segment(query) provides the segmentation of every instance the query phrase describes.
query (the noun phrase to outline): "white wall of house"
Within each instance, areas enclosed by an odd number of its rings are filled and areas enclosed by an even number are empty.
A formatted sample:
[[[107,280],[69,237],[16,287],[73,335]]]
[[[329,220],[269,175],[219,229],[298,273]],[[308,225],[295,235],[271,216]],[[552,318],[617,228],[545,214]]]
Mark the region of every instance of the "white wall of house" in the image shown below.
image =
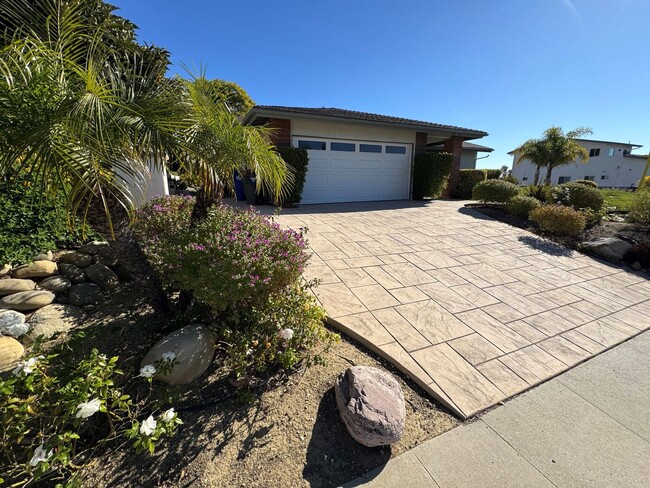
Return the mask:
[[[331,139],[337,139],[354,140],[378,142],[386,142],[415,143],[415,135],[416,131],[412,129],[405,129],[359,124],[354,124],[307,119],[296,118],[291,120],[291,136],[321,137]]]
[[[587,163],[576,163],[554,168],[552,172],[552,184],[583,179],[593,179],[600,187],[611,187],[624,188],[635,187],[642,175],[647,160],[643,158],[625,156],[625,151],[629,152],[635,147],[630,144],[595,141],[580,141],[580,144],[588,150],[599,150],[599,154],[590,157]],[[527,160],[522,160],[519,164],[515,164],[517,157],[514,155],[512,173],[519,180],[521,185],[530,185],[534,183],[535,166]],[[547,172],[542,168],[540,172],[540,182],[544,181]]]
[[[147,165],[147,170],[144,175],[135,178],[118,170],[117,172],[128,187],[134,200],[136,207],[141,207],[149,200],[155,196],[164,195],[169,195],[169,192],[166,169],[163,167],[159,167],[150,161]]]
[[[477,150],[471,150],[463,149],[461,154],[461,158],[460,169],[476,169]]]

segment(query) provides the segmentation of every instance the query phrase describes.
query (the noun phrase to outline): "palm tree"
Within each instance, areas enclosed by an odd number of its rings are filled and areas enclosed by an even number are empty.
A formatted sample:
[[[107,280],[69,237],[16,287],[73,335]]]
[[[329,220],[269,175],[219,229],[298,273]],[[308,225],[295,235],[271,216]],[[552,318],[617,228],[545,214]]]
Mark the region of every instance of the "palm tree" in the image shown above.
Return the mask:
[[[528,160],[536,166],[534,185],[538,184],[541,167],[546,167],[545,185],[551,185],[552,170],[559,166],[573,163],[579,160],[586,164],[589,158],[589,152],[575,140],[582,136],[593,132],[588,128],[578,128],[566,133],[559,127],[553,126],[546,130],[541,139],[530,139],[513,151],[517,158],[514,164],[518,164],[523,160]]]

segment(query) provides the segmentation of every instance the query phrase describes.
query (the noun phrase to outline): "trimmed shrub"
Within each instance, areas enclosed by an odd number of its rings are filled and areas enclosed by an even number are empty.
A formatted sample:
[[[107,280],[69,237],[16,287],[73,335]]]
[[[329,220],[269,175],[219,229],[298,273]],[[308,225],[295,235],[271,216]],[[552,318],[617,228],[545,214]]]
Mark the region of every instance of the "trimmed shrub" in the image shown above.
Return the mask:
[[[488,180],[478,183],[474,188],[472,194],[472,198],[486,203],[505,203],[515,196],[519,194],[518,186],[500,179],[486,179]]]
[[[507,174],[503,179],[504,181],[512,183],[516,185],[519,185],[519,180],[511,174]]]
[[[420,200],[427,197],[432,198],[438,198],[443,192],[446,186],[451,172],[454,154],[443,152],[438,153],[419,154],[414,157],[413,184],[413,199]]]
[[[0,267],[7,262],[16,265],[27,263],[34,255],[45,251],[82,244],[85,238],[95,238],[99,237],[89,226],[84,227],[80,221],[76,219],[69,225],[66,212],[67,204],[65,197],[61,194],[50,196],[43,196],[40,188],[34,187],[28,177],[19,177],[5,180],[0,183]]]
[[[460,169],[459,181],[453,196],[459,199],[471,199],[474,187],[479,183],[486,180],[485,170],[475,169]]]
[[[543,185],[531,185],[524,187],[523,192],[524,195],[532,197],[542,202],[546,201],[547,194],[546,193],[547,187]]]
[[[550,188],[547,200],[548,201],[566,206],[570,206],[577,210],[589,208],[595,212],[600,212],[604,205],[604,196],[598,189],[574,182],[560,185]]]
[[[594,188],[598,188],[598,184],[594,181],[590,180],[576,180],[571,183],[578,184],[579,184]]]
[[[638,187],[638,190],[650,188],[650,176],[646,176],[640,180]]]
[[[636,192],[633,199],[628,216],[632,221],[643,225],[650,225],[650,187]]]
[[[486,175],[486,179],[490,180],[491,179],[500,179],[503,172],[499,169],[487,169],[485,170],[484,170]]]
[[[289,193],[284,200],[284,204],[294,205],[300,203],[303,190],[307,172],[309,159],[307,150],[302,148],[286,147],[278,147],[275,149],[289,167],[293,168],[294,178],[292,187]]]
[[[579,211],[567,206],[559,205],[545,205],[532,211],[530,215],[530,219],[538,224],[541,230],[556,235],[564,237],[575,237],[579,235],[584,231],[586,224],[585,216]]]
[[[541,207],[541,202],[535,198],[523,195],[516,195],[507,202],[506,206],[506,210],[510,213],[519,217],[528,218],[531,212],[537,208]]]

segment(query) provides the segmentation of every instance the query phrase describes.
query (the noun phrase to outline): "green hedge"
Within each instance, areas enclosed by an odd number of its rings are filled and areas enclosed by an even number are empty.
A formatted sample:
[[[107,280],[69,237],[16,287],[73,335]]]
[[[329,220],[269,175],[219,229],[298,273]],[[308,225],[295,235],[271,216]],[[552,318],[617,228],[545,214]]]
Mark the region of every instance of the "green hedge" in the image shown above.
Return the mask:
[[[505,203],[515,196],[519,194],[518,186],[500,179],[488,179],[476,185],[473,190],[472,195],[473,199],[486,203]]]
[[[459,181],[453,196],[459,199],[471,199],[474,187],[479,183],[486,180],[486,174],[485,170],[479,169],[462,169],[460,172]]]
[[[426,197],[437,198],[442,194],[446,186],[451,172],[454,156],[450,153],[441,152],[416,155],[414,159],[413,182],[413,200],[420,200]]]
[[[303,190],[309,161],[307,149],[288,147],[277,147],[276,150],[289,167],[290,166],[294,172],[294,180],[292,188],[289,194],[285,199],[284,203],[292,205],[299,203],[301,200]]]
[[[502,173],[500,169],[486,169],[485,171],[486,175],[486,179],[490,180],[493,179],[500,179]]]

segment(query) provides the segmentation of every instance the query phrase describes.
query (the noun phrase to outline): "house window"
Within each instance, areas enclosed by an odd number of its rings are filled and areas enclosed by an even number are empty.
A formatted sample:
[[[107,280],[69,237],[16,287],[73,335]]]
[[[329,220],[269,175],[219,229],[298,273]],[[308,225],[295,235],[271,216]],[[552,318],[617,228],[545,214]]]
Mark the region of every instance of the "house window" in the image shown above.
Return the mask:
[[[600,179],[603,180],[607,180],[609,179],[609,175],[601,175]]]
[[[571,177],[569,176],[560,176],[558,179],[558,184],[560,184],[567,183],[571,181]]]
[[[589,181],[594,181],[595,177],[593,176],[586,176],[582,179]]]
[[[360,144],[360,152],[377,153],[381,153],[382,151],[382,147],[381,145],[371,144]]]
[[[311,150],[326,150],[326,143],[323,141],[317,141],[299,140],[298,143],[298,147],[301,148]]]
[[[608,151],[608,155],[609,157],[613,157],[615,154],[615,148],[609,148]]]
[[[386,148],[386,153],[391,154],[406,154],[406,147],[402,146],[393,146],[387,145]]]
[[[331,150],[334,151],[340,151],[355,152],[356,150],[356,146],[354,143],[350,143],[332,142],[330,146]]]
[[[595,157],[599,156],[600,152],[600,148],[592,148],[594,149],[590,149],[589,153],[589,157]]]
[[[526,176],[525,175],[522,179],[522,181],[528,181],[528,177]]]

